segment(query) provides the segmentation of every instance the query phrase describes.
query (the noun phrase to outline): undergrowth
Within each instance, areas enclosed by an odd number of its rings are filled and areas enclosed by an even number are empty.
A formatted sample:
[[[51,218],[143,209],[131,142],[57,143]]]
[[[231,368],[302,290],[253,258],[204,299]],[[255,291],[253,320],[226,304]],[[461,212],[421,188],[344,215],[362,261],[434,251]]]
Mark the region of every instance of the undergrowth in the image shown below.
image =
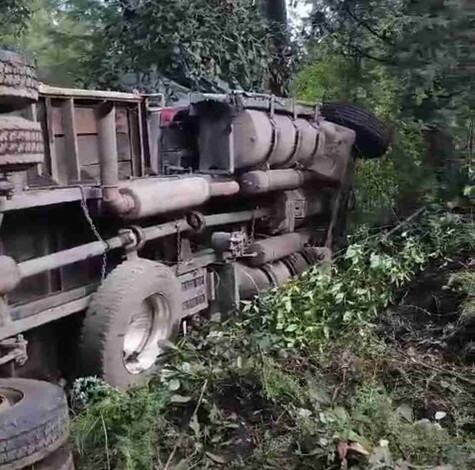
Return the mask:
[[[465,298],[461,311],[462,315],[462,320],[475,320],[475,266],[473,265],[467,269],[453,275],[450,281],[451,285],[459,291]]]
[[[116,390],[94,381],[78,383],[72,393],[77,412],[72,429],[80,469],[144,469],[171,470],[228,468],[233,469],[335,469],[348,468],[387,469],[432,468],[446,463],[458,470],[475,469],[475,408],[473,368],[469,365],[445,362],[434,352],[401,347],[380,333],[376,326],[379,314],[398,300],[404,285],[431,261],[463,252],[474,252],[473,225],[437,212],[425,215],[415,226],[405,226],[400,232],[388,237],[362,228],[353,236],[351,245],[332,267],[314,267],[296,280],[245,305],[241,317],[224,323],[216,315],[201,329],[183,338],[172,352],[165,370],[146,385],[126,392]],[[465,289],[466,284],[454,280],[454,288]]]

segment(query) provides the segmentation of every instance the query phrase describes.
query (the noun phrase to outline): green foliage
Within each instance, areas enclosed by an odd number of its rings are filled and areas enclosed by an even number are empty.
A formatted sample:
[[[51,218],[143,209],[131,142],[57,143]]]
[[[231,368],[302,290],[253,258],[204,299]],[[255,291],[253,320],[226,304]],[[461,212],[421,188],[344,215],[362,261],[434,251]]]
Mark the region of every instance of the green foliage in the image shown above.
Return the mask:
[[[82,468],[98,469],[106,462],[112,463],[117,468],[128,470],[140,468],[149,468],[153,452],[152,447],[159,424],[157,418],[168,401],[169,390],[159,388],[155,389],[144,387],[125,392],[117,390],[102,383],[91,384],[90,378],[75,384],[72,398],[81,398],[85,406],[81,411],[80,418],[74,421],[72,430],[75,447],[78,453],[82,458]]]
[[[301,70],[297,75],[292,85],[292,93],[301,100],[309,102],[328,101],[337,101],[347,99],[353,90],[349,90],[346,88],[348,84],[347,76],[351,70],[350,64],[341,57],[335,56],[332,56],[310,63]]]
[[[354,63],[355,74],[361,69],[360,80],[365,81],[364,62],[382,64],[404,85],[403,104],[406,114],[419,120],[447,125],[450,113],[453,117],[460,112],[458,105],[465,107],[473,106],[473,83],[465,72],[454,73],[458,65],[466,63],[471,57],[470,46],[461,39],[454,39],[454,33],[470,30],[473,25],[473,16],[461,9],[458,1],[443,2],[422,0],[316,0],[311,29],[312,37],[318,41],[318,47],[324,42],[326,48]]]
[[[358,168],[357,191],[361,202],[358,221],[384,224],[400,211],[404,213],[428,198],[440,197],[451,198],[459,194],[465,185],[465,196],[471,197],[473,178],[470,173],[473,157],[474,77],[464,67],[474,61],[473,51],[463,33],[474,29],[475,16],[469,11],[462,10],[456,1],[443,2],[419,0],[315,0],[311,20],[307,25],[309,33],[306,42],[308,53],[305,65],[295,79],[293,87],[296,94],[303,99],[317,99],[351,101],[373,110],[392,130],[393,142],[388,158],[394,162],[364,162]],[[430,144],[431,134],[446,135],[445,143],[440,139],[435,145]]]
[[[267,88],[272,68],[277,63],[269,29],[261,17],[258,5],[252,0],[203,1],[187,0],[174,1],[166,0],[128,2],[120,0],[34,0],[14,1],[8,0],[8,8],[0,13],[11,16],[18,21],[0,33],[1,41],[9,47],[23,50],[37,60],[41,79],[57,85],[78,85],[120,89],[133,87],[154,91],[173,82],[195,89],[212,90],[241,87],[251,90],[261,90]],[[273,74],[284,74],[276,69]]]
[[[362,241],[355,241],[342,256],[338,264],[327,270],[323,270],[318,266],[304,273],[300,279],[289,282],[284,289],[275,290],[261,299],[259,303],[246,305],[250,315],[250,323],[254,329],[265,331],[264,338],[276,343],[279,347],[304,347],[315,348],[326,338],[344,328],[353,328],[372,321],[377,313],[395,301],[398,289],[426,265],[431,258],[439,257],[441,253],[456,252],[461,244],[469,243],[473,246],[468,229],[464,224],[456,224],[452,221],[429,218],[418,227],[417,232],[405,231],[397,240],[371,237],[367,229],[363,228],[354,236]]]
[[[3,36],[18,36],[26,26],[31,14],[31,0],[2,0],[2,3],[0,11],[0,25],[2,26],[2,30],[0,33],[0,46],[5,46],[8,44],[3,44]]]
[[[383,224],[391,221],[400,210],[405,208],[409,201],[413,206],[435,193],[435,173],[425,160],[426,149],[423,132],[424,126],[418,122],[403,116],[401,109],[403,86],[392,76],[387,68],[378,63],[362,62],[356,69],[354,62],[342,56],[326,54],[324,49],[318,52],[316,61],[303,68],[293,83],[295,95],[304,100],[352,101],[374,111],[392,132],[393,136],[391,147],[385,158],[374,161],[358,161],[356,169],[357,223]]]
[[[102,5],[95,0],[68,0],[67,5],[61,0],[29,0],[29,20],[24,26],[20,34],[15,35],[3,30],[0,34],[1,40],[5,46],[21,51],[34,60],[37,68],[37,73],[40,80],[51,85],[64,86],[74,86],[84,79],[84,62],[88,60],[92,49],[98,46],[98,38],[93,27],[94,22],[86,15],[78,16],[79,7],[83,8],[85,1],[89,2],[91,8],[95,8],[96,14],[100,15]]]
[[[125,73],[133,73],[138,75],[138,86],[153,87],[164,77],[195,89],[205,89],[214,90],[229,86],[246,88],[251,90],[260,89],[264,86],[272,59],[268,49],[269,36],[256,4],[252,0],[226,1],[182,0],[178,1],[160,0],[152,2],[140,1],[133,4],[117,0],[108,0],[100,26],[105,36],[103,45],[95,50],[86,68],[91,81],[110,86],[120,86]]]
[[[457,290],[464,298],[462,309],[462,319],[465,320],[475,321],[475,271],[467,269],[453,275],[450,280],[449,284]]]
[[[336,54],[327,44],[323,44],[307,58],[306,63],[296,75],[292,85],[292,93],[302,100],[311,102],[320,101],[331,101],[356,102],[371,110],[383,120],[391,124],[399,117],[400,111],[401,85],[388,69],[380,64],[361,61],[357,63],[352,59]]]
[[[294,377],[289,374],[284,372],[278,363],[271,358],[263,356],[260,367],[261,371],[261,378],[264,397],[271,401],[275,401],[283,403],[291,401],[294,404],[304,404],[306,399],[306,392]]]
[[[337,468],[336,451],[350,445],[367,454],[368,464],[360,467],[375,470],[383,456],[390,469],[397,458],[407,460],[412,465],[434,466],[443,459],[461,470],[472,469],[471,453],[474,444],[467,430],[475,409],[470,387],[452,367],[445,373],[443,361],[434,359],[437,370],[422,374],[419,362],[424,353],[416,352],[409,360],[404,359],[406,352],[391,344],[389,337],[379,338],[374,326],[379,312],[396,299],[401,287],[431,259],[474,248],[473,226],[436,212],[426,216],[415,226],[406,226],[405,233],[389,238],[361,229],[354,237],[352,245],[334,268],[312,269],[299,279],[247,306],[244,318],[221,323],[217,315],[198,331],[192,331],[178,345],[165,370],[147,386],[122,392],[92,381],[79,382],[74,394],[85,406],[74,421],[73,434],[82,468],[150,469],[221,468],[245,469],[280,468],[290,470]],[[436,410],[448,411],[450,418],[439,422],[433,415],[424,420],[416,413],[429,400],[443,401]],[[401,412],[401,404],[412,413]]]
[[[356,220],[371,225],[384,225],[393,217],[400,191],[399,185],[400,181],[399,175],[395,167],[395,161],[388,156],[381,158],[383,159],[368,161],[358,161],[356,167],[356,183],[355,187],[356,197]]]

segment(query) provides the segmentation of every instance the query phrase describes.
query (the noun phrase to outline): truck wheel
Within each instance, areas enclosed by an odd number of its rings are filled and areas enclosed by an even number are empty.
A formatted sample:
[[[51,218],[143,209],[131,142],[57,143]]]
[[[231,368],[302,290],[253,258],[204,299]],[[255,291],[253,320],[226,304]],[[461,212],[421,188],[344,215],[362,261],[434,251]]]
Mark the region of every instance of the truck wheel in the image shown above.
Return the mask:
[[[106,279],[95,294],[87,311],[83,326],[82,343],[79,350],[79,369],[83,375],[97,375],[113,386],[126,388],[143,379],[158,368],[159,363],[165,352],[161,341],[170,339],[177,330],[181,318],[182,306],[181,286],[174,274],[168,267],[150,260],[138,258],[124,262],[115,269]]]
[[[22,379],[0,379],[0,470],[16,470],[33,464],[43,459],[66,442],[69,436],[69,422],[67,401],[63,389],[48,383],[34,380]]]
[[[74,464],[73,457],[68,445],[63,445],[53,453],[49,455],[44,459],[25,470],[74,470]]]
[[[390,139],[389,132],[379,119],[371,112],[354,105],[344,103],[324,102],[320,110],[323,117],[329,121],[343,126],[356,131],[355,149],[361,158],[378,158],[384,155],[389,147]]]
[[[5,167],[21,165],[22,166],[28,166],[37,163],[43,162],[44,156],[44,150],[43,137],[40,124],[23,118],[17,117],[9,116],[7,117],[0,117],[0,166]]]
[[[0,112],[7,112],[23,108],[29,104],[38,100],[38,91],[39,85],[33,64],[20,55],[8,51],[0,50]]]

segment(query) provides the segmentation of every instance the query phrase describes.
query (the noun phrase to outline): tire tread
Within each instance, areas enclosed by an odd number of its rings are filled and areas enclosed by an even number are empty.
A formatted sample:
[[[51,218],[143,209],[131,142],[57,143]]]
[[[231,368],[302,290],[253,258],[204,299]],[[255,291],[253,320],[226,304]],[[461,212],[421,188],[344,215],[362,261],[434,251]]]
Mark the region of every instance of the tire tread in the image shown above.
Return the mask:
[[[356,137],[355,148],[362,158],[378,158],[385,154],[390,144],[390,136],[387,129],[381,121],[371,112],[353,104],[329,102],[324,102],[321,108],[321,112],[324,118],[329,121],[349,128],[356,132]]]
[[[2,385],[18,389],[29,396],[29,402],[22,407],[21,403],[1,413],[0,458],[0,470],[13,470],[20,469],[39,461],[54,451],[66,442],[69,437],[69,411],[64,393],[57,387],[41,382],[23,379],[2,379]],[[35,400],[41,401],[40,410],[35,413],[36,407]],[[21,386],[28,383],[29,387]]]
[[[82,329],[79,350],[77,369],[81,375],[91,375],[91,373],[103,378],[107,381],[108,377],[104,362],[104,355],[114,319],[121,310],[121,304],[131,296],[135,296],[135,291],[140,295],[140,280],[150,275],[156,275],[158,269],[163,269],[168,275],[173,274],[167,267],[151,260],[140,258],[133,260],[128,260],[116,267],[108,276],[98,289],[94,295],[85,317]]]

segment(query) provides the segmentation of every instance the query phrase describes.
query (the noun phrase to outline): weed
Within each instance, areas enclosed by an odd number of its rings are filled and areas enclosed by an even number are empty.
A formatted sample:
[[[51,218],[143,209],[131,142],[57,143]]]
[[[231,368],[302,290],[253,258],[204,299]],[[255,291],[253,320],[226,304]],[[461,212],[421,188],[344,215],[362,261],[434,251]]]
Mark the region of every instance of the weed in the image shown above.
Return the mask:
[[[475,271],[467,269],[453,275],[449,281],[449,285],[456,289],[464,298],[463,305],[461,311],[462,317],[462,321],[465,320],[471,319],[475,320]]]

